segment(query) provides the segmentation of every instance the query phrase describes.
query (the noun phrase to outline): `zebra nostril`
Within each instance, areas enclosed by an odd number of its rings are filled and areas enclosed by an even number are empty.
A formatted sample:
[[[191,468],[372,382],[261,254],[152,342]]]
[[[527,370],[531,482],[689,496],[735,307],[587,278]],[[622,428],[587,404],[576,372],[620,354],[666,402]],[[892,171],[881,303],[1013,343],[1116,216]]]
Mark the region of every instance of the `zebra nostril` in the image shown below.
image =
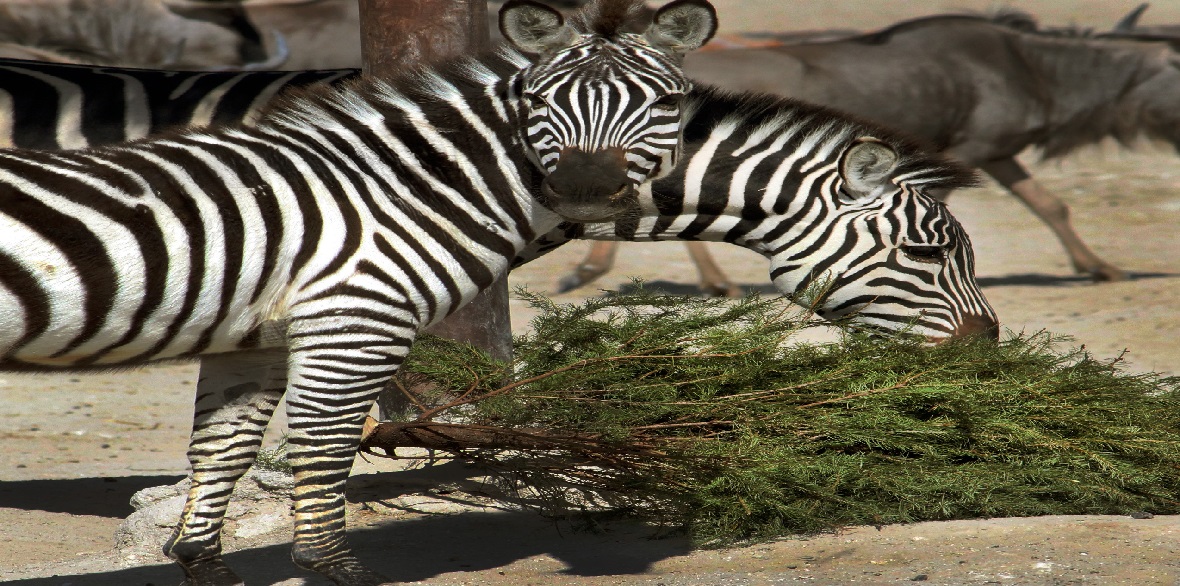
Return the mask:
[[[961,324],[956,329],[953,335],[954,338],[959,338],[972,336],[976,336],[998,342],[999,340],[999,323],[989,316],[971,315],[966,315],[963,319]]]

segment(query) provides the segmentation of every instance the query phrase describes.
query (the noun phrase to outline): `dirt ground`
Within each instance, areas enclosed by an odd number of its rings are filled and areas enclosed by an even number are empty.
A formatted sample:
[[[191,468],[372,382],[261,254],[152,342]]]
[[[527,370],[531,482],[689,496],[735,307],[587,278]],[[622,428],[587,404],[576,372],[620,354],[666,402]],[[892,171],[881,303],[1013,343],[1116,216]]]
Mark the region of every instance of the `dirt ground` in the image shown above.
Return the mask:
[[[493,507],[475,491],[454,490],[474,473],[456,462],[408,472],[387,461],[359,462],[350,495],[351,538],[360,556],[396,580],[413,584],[562,585],[662,584],[668,586],[927,582],[933,584],[1099,584],[1172,585],[1180,583],[1180,517],[1059,517],[990,520],[849,529],[840,533],[721,551],[690,551],[680,539],[654,539],[642,528],[621,525],[596,533],[575,532],[536,516]],[[132,510],[127,500],[139,489],[175,483],[186,474],[185,451],[195,376],[194,365],[180,364],[93,375],[0,375],[0,576],[0,581],[39,586],[178,584],[181,574],[149,546],[115,552],[112,536]],[[991,185],[954,194],[949,203],[975,241],[980,281],[1006,328],[1015,331],[1047,330],[1071,336],[1099,356],[1114,357],[1125,349],[1128,369],[1180,374],[1180,177],[1174,153],[1149,148],[1130,153],[1107,144],[1059,163],[1032,164],[1036,177],[1071,204],[1079,232],[1101,256],[1132,273],[1129,282],[1095,285],[1073,274],[1054,237],[1013,198]],[[726,29],[739,30],[877,26],[927,11],[993,7],[991,1],[919,3],[877,0],[870,10],[851,0],[794,2],[786,15],[779,0],[760,2],[716,1]],[[226,544],[229,562],[251,584],[325,584],[289,564],[289,525],[262,526],[247,514],[231,521]],[[682,245],[625,244],[614,272],[589,288],[553,298],[572,301],[628,285],[633,276],[674,291],[694,292],[695,274]],[[1104,1],[1074,2],[1041,0],[1017,5],[1040,14],[1045,22],[1106,26],[1129,8]],[[511,284],[550,293],[557,278],[575,265],[588,246],[581,242],[512,273]],[[745,250],[719,245],[712,248],[733,279],[749,290],[768,292],[765,261]],[[1157,4],[1148,11],[1147,22],[1180,22],[1180,4]],[[527,329],[529,315],[522,303],[514,301],[514,330]]]

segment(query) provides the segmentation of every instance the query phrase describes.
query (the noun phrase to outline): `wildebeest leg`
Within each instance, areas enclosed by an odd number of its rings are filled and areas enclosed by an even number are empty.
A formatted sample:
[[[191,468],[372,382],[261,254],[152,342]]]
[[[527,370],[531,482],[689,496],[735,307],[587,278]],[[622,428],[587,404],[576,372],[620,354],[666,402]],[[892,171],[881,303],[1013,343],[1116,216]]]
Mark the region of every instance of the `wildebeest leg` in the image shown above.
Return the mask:
[[[1127,278],[1123,271],[1099,258],[1081,239],[1074,230],[1069,218],[1069,209],[1067,205],[1049,192],[1032,178],[1030,174],[1012,157],[983,164],[979,167],[1024,202],[1056,235],[1065,248],[1076,271],[1090,274],[1095,281],[1119,281]]]
[[[571,291],[591,282],[608,272],[612,268],[617,251],[617,242],[609,241],[595,241],[592,246],[590,251],[582,262],[575,268],[574,272],[559,279],[556,291],[560,293]]]
[[[741,288],[731,283],[709,253],[704,242],[696,241],[686,241],[686,246],[691,257],[698,270],[700,282],[700,287],[707,295],[718,297],[722,296],[739,297],[743,294]]]
[[[203,357],[197,389],[193,429],[189,452],[192,474],[188,498],[178,526],[164,548],[164,553],[181,565],[185,573],[187,586],[218,586],[243,583],[221,560],[220,534],[225,514],[235,483],[253,464],[267,424],[284,391],[286,383],[286,353],[280,349],[219,354]]]

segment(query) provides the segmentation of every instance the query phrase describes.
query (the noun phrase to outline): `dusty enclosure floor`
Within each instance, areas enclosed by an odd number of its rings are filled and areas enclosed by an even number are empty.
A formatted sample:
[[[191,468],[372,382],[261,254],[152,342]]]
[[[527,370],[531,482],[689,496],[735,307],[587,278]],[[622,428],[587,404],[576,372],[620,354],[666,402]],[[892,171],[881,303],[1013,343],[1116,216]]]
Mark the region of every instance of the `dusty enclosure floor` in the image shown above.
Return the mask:
[[[479,498],[460,507],[418,507],[418,512],[383,505],[469,475],[458,463],[399,473],[389,461],[358,465],[358,486],[350,510],[353,542],[362,558],[398,581],[426,584],[551,585],[662,584],[666,585],[871,584],[922,581],[933,584],[1097,584],[1172,585],[1180,582],[1180,518],[1056,517],[953,522],[870,528],[731,550],[691,552],[677,539],[651,540],[645,530],[619,525],[600,533],[575,533],[536,516],[487,508]],[[185,451],[196,368],[180,363],[102,375],[0,375],[0,439],[0,581],[44,585],[179,584],[181,573],[149,548],[129,567],[111,550],[114,531],[131,510],[127,498],[141,488],[174,483],[186,473]],[[1034,175],[1071,205],[1079,232],[1101,256],[1133,274],[1130,281],[1096,286],[1073,274],[1054,238],[1014,199],[992,185],[958,193],[950,199],[951,210],[965,223],[975,244],[981,283],[1007,329],[1070,334],[1099,356],[1113,357],[1126,348],[1128,368],[1180,374],[1180,174],[1174,153],[1150,149],[1129,153],[1106,145],[1059,163],[1033,164]],[[990,7],[991,2],[917,3],[881,0],[871,10],[849,0],[793,3],[795,15],[770,10],[782,2],[717,1],[723,21],[733,30],[876,26],[926,10]],[[633,275],[673,291],[694,292],[695,273],[681,244],[625,244],[615,271],[593,286],[554,299],[571,301],[626,286]],[[289,530],[281,527],[258,535],[245,532],[227,538],[228,561],[252,584],[326,584],[289,564]],[[1114,21],[1125,9],[1106,2],[1038,2],[1020,3],[1049,22],[1100,26]],[[575,265],[588,246],[580,242],[513,273],[510,284],[550,293],[556,278]],[[732,278],[749,290],[768,291],[765,261],[746,251],[716,244],[712,249]],[[1180,5],[1156,4],[1148,12],[1148,22],[1180,22]],[[530,315],[514,300],[514,328],[523,331]],[[451,500],[435,490],[438,502]]]

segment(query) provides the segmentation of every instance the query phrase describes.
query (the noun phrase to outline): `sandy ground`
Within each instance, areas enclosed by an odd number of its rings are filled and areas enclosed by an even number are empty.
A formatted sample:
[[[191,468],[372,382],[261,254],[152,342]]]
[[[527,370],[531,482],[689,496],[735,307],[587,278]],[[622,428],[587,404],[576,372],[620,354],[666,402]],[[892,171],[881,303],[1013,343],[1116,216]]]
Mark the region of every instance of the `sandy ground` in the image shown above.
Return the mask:
[[[454,462],[426,470],[398,471],[391,462],[359,463],[350,511],[351,535],[359,555],[398,581],[423,584],[586,585],[640,584],[689,585],[837,584],[924,581],[934,584],[1180,584],[1180,518],[1059,517],[922,524],[881,528],[852,528],[842,533],[723,551],[692,552],[678,539],[654,540],[641,528],[619,525],[599,533],[576,533],[536,516],[497,509],[477,498],[456,515],[379,507],[409,494],[433,494],[442,501],[459,499],[428,489],[472,475]],[[178,583],[181,573],[149,548],[130,566],[112,551],[112,535],[132,509],[127,500],[138,489],[173,483],[183,478],[195,372],[193,364],[174,364],[107,374],[51,376],[0,374],[0,543],[0,581],[34,585],[117,585]],[[1180,374],[1180,201],[1175,154],[1152,149],[1130,153],[1106,146],[1057,163],[1033,165],[1035,176],[1070,203],[1079,232],[1101,256],[1133,274],[1128,282],[1095,285],[1073,274],[1053,236],[1014,199],[992,185],[957,193],[949,203],[975,240],[980,281],[1007,329],[1069,334],[1099,356],[1113,357],[1125,350],[1129,369]],[[873,27],[927,10],[991,7],[990,2],[924,3],[879,0],[867,11],[852,1],[802,2],[789,21],[776,9],[778,2],[716,2],[730,29]],[[680,244],[625,244],[615,271],[590,288],[554,297],[568,302],[624,286],[635,276],[674,291],[694,292],[695,272]],[[282,527],[259,535],[227,538],[228,561],[252,584],[325,584],[289,564],[289,530]],[[1105,1],[1043,2],[1021,3],[1050,22],[1105,25],[1126,11]],[[580,242],[513,273],[510,284],[550,293],[556,278],[574,266],[588,246]],[[719,245],[712,248],[733,279],[749,290],[768,292],[765,261],[745,250]],[[1180,21],[1180,5],[1159,5],[1149,11],[1148,22]],[[514,330],[523,331],[530,315],[514,300]]]

